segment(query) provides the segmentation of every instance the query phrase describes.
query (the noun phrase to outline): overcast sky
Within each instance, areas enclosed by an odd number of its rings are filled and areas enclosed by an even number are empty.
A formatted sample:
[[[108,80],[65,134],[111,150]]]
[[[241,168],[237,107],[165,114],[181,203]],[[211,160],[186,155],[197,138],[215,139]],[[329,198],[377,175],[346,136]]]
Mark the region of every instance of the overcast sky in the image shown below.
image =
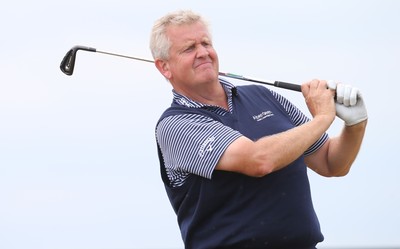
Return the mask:
[[[400,37],[400,1],[391,0],[273,1],[171,1],[159,0],[137,1],[86,1],[82,0],[56,1],[45,0],[29,1],[15,1],[2,2],[0,18],[1,35],[0,78],[0,249],[84,249],[183,248],[175,216],[167,198],[161,181],[154,137],[154,126],[161,113],[171,102],[171,88],[152,64],[87,52],[78,52],[74,76],[65,76],[59,69],[60,60],[72,46],[79,44],[117,53],[150,58],[148,46],[150,29],[156,19],[168,12],[179,9],[191,9],[204,15],[211,23],[215,47],[219,54],[220,70],[266,80],[278,80],[299,83],[315,78],[339,80],[359,87],[363,94],[369,114],[368,128],[362,149],[348,176],[341,178],[325,178],[309,172],[314,203],[325,237],[319,248],[382,246],[400,246],[400,166],[398,161],[400,132],[398,116]],[[277,90],[308,113],[301,94],[284,90]],[[333,136],[340,131],[343,123],[338,119],[328,132]],[[232,81],[236,84],[249,84],[246,82]]]

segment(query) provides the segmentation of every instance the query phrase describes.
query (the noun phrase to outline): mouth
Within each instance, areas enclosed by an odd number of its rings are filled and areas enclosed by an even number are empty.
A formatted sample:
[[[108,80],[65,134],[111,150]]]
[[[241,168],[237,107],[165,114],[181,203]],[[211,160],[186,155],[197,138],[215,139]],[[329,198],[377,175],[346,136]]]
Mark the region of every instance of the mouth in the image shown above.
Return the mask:
[[[203,62],[198,63],[193,67],[196,69],[206,67],[212,67],[213,65],[212,66],[212,61],[205,61]]]

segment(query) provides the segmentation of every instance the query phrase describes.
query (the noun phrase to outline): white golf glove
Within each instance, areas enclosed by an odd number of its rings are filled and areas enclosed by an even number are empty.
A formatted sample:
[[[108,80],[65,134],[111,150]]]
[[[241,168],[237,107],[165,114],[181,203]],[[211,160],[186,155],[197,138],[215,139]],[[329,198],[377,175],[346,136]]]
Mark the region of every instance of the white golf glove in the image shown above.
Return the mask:
[[[344,121],[346,126],[351,126],[360,123],[368,118],[367,112],[361,93],[359,89],[348,85],[333,81],[327,81],[329,89],[336,90],[336,115]]]

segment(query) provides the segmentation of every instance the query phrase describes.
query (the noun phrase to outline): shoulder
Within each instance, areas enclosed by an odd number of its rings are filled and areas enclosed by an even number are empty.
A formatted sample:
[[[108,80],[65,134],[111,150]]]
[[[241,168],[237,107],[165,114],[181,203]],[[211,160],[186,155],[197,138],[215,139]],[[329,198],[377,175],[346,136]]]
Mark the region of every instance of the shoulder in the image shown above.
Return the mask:
[[[188,113],[173,114],[162,116],[157,124],[157,127],[161,127],[166,125],[170,126],[183,125],[187,125],[191,124],[194,125],[202,123],[205,123],[213,121],[213,119],[205,115],[197,113],[192,113],[188,112]]]
[[[198,117],[198,118],[202,117],[206,119],[212,118],[213,119],[217,119],[218,121],[218,117],[216,117],[216,115],[211,112],[201,108],[191,108],[183,106],[177,105],[172,105],[172,106],[165,110],[161,116],[160,117],[158,122],[160,122],[164,119],[171,116],[180,116],[180,118],[184,119],[188,118],[190,119],[194,117]]]
[[[237,89],[237,94],[238,96],[243,95],[250,97],[256,97],[267,98],[271,98],[275,99],[276,98],[272,98],[275,96],[274,91],[273,91],[267,87],[257,84],[251,84],[249,85],[241,85],[236,87]]]
[[[168,134],[176,134],[173,136],[180,136],[184,134],[192,134],[188,131],[197,130],[202,130],[207,129],[214,123],[215,123],[214,119],[204,115],[193,113],[183,113],[181,114],[175,114],[166,116],[159,121],[156,126],[156,132],[157,136],[168,136]]]

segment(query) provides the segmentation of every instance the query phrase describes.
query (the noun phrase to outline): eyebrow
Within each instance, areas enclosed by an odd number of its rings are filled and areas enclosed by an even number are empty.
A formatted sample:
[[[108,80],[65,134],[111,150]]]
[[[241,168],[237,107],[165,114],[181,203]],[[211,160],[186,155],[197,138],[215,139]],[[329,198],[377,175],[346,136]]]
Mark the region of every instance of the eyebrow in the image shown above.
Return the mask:
[[[193,39],[186,41],[180,48],[179,50],[181,50],[191,46],[194,44],[196,44],[196,40],[191,40]],[[212,43],[210,38],[208,37],[203,37],[200,42],[200,43],[205,42],[207,42],[211,44]]]

